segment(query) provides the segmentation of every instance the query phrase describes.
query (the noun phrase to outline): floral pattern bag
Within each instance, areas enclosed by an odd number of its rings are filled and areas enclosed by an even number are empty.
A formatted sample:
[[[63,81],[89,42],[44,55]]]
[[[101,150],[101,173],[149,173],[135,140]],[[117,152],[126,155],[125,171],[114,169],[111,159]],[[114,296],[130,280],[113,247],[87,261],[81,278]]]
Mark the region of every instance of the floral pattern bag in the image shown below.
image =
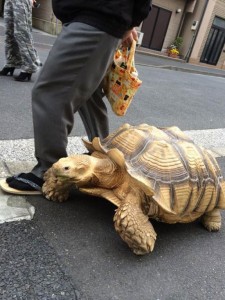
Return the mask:
[[[134,60],[135,51],[136,47],[136,41],[133,41],[130,50],[125,47],[120,48],[122,49],[117,49],[114,55],[114,59],[112,64],[109,69],[103,81],[103,89],[106,96],[111,106],[114,113],[119,116],[124,116],[131,102],[139,87],[141,86],[142,82],[138,77],[138,73],[135,67]]]

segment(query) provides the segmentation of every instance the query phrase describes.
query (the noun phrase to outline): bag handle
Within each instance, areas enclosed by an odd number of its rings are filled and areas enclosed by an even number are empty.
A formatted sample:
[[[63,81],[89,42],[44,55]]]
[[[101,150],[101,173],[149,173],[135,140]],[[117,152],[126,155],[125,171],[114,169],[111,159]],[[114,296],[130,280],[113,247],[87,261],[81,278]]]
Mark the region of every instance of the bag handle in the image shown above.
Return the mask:
[[[130,50],[128,59],[127,64],[127,70],[129,73],[131,69],[134,64],[133,61],[134,63],[134,59],[136,47],[136,42],[133,38],[133,40]]]

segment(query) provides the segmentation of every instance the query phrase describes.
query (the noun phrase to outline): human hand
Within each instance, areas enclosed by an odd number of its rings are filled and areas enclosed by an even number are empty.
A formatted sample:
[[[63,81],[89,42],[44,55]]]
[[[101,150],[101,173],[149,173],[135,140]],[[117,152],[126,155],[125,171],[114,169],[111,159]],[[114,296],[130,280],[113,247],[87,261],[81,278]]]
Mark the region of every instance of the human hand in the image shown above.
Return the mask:
[[[122,46],[127,47],[131,46],[131,45],[133,41],[133,40],[138,41],[138,36],[137,32],[135,28],[132,29],[126,32],[124,36],[123,37],[122,42]]]
[[[40,4],[35,0],[31,0],[33,8],[34,7],[35,8],[39,8]]]

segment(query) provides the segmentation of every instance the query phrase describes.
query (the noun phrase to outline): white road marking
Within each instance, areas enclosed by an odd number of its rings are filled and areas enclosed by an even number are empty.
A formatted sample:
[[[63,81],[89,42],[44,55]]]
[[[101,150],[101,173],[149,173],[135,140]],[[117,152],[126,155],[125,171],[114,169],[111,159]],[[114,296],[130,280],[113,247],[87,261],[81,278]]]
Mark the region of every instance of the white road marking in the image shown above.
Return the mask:
[[[35,208],[31,204],[27,202],[25,198],[20,196],[5,195],[4,196],[0,190],[0,224],[7,222],[17,221],[26,220],[32,220],[33,217],[35,213]]]

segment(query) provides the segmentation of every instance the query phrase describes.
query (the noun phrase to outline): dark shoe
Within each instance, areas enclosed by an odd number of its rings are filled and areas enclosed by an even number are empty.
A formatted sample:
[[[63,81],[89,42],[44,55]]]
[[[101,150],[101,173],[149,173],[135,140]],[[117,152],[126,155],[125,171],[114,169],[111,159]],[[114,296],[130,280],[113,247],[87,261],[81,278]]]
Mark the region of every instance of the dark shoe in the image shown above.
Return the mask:
[[[16,81],[18,81],[23,82],[27,80],[28,81],[30,81],[32,73],[21,72],[18,76],[14,77]]]
[[[10,177],[6,178],[6,180],[0,182],[0,185],[2,189],[6,192],[14,194],[27,195],[33,195],[42,194],[42,186],[44,182],[44,180],[36,176],[32,173],[20,173],[20,174]]]
[[[7,76],[9,73],[9,76],[12,76],[14,72],[15,68],[13,67],[5,67],[0,71],[0,75],[3,76]]]

